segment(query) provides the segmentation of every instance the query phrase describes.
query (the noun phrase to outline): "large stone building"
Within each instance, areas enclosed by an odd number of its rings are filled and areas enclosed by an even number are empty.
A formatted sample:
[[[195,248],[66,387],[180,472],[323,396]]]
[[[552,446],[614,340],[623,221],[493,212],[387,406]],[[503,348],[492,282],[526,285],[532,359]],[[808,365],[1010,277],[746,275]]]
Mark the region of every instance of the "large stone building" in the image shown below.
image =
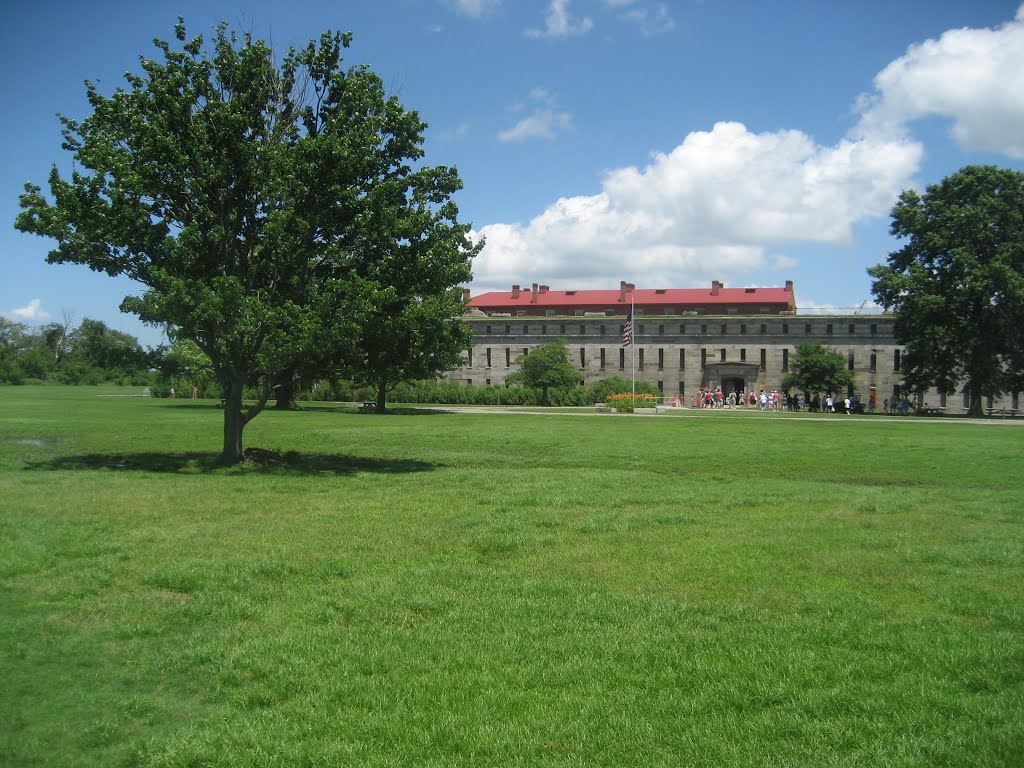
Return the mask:
[[[727,288],[716,280],[709,289],[639,289],[623,281],[617,290],[551,291],[548,286],[535,284],[528,290],[515,285],[510,292],[492,292],[469,298],[466,320],[475,335],[464,366],[447,376],[473,385],[502,384],[532,347],[560,338],[568,344],[571,360],[588,383],[614,376],[629,378],[635,368],[636,379],[652,383],[667,397],[686,403],[701,389],[748,392],[780,390],[798,344],[810,342],[823,345],[843,355],[855,377],[854,395],[868,407],[874,399],[876,410],[900,391],[902,346],[895,341],[893,314],[862,314],[811,315],[799,314],[791,280],[782,288]],[[964,413],[968,405],[962,396],[946,397],[933,390],[916,394],[921,407],[943,408],[949,413]],[[1017,409],[1017,395],[986,403],[987,407]],[[632,346],[623,346],[624,323],[632,309]]]

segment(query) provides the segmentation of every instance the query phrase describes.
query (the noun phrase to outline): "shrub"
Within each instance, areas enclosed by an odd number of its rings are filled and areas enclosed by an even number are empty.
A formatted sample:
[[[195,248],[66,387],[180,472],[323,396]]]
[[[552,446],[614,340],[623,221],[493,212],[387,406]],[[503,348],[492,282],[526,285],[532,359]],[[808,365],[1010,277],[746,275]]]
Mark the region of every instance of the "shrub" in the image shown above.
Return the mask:
[[[657,396],[650,393],[638,393],[634,396],[631,392],[612,394],[605,398],[604,402],[621,413],[633,413],[636,408],[652,408],[656,406],[657,402]]]

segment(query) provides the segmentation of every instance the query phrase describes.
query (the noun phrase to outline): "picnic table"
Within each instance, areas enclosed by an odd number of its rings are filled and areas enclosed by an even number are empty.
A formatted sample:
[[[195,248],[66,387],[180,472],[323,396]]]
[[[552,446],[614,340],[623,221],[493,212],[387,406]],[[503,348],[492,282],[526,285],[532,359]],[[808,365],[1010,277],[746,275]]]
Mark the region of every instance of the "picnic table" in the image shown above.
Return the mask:
[[[931,407],[925,406],[920,409],[920,414],[927,416],[934,416],[943,415],[945,412],[945,408],[941,406],[935,407]]]
[[[1008,415],[1014,417],[1018,415],[1020,409],[1012,408],[987,408],[987,416],[999,415],[1004,418]]]
[[[364,413],[374,412],[377,410],[377,406],[376,402],[371,401],[367,401],[362,403],[360,407],[360,411]]]

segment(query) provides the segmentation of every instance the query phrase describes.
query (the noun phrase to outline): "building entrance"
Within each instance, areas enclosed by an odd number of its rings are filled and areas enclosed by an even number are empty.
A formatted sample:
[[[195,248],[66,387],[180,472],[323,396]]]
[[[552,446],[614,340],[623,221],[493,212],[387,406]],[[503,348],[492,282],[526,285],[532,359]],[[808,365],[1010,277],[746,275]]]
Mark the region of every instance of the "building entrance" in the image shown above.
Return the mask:
[[[723,377],[721,384],[723,393],[727,396],[731,392],[741,393],[745,392],[745,382],[742,377],[732,376]]]

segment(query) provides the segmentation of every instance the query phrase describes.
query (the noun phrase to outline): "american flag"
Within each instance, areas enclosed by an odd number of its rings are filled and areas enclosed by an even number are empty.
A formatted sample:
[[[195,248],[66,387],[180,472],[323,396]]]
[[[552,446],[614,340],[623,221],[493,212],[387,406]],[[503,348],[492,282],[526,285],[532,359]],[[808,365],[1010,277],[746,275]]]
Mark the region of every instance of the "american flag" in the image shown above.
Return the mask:
[[[631,345],[633,340],[633,315],[631,310],[626,319],[623,329],[623,346],[627,347]]]

